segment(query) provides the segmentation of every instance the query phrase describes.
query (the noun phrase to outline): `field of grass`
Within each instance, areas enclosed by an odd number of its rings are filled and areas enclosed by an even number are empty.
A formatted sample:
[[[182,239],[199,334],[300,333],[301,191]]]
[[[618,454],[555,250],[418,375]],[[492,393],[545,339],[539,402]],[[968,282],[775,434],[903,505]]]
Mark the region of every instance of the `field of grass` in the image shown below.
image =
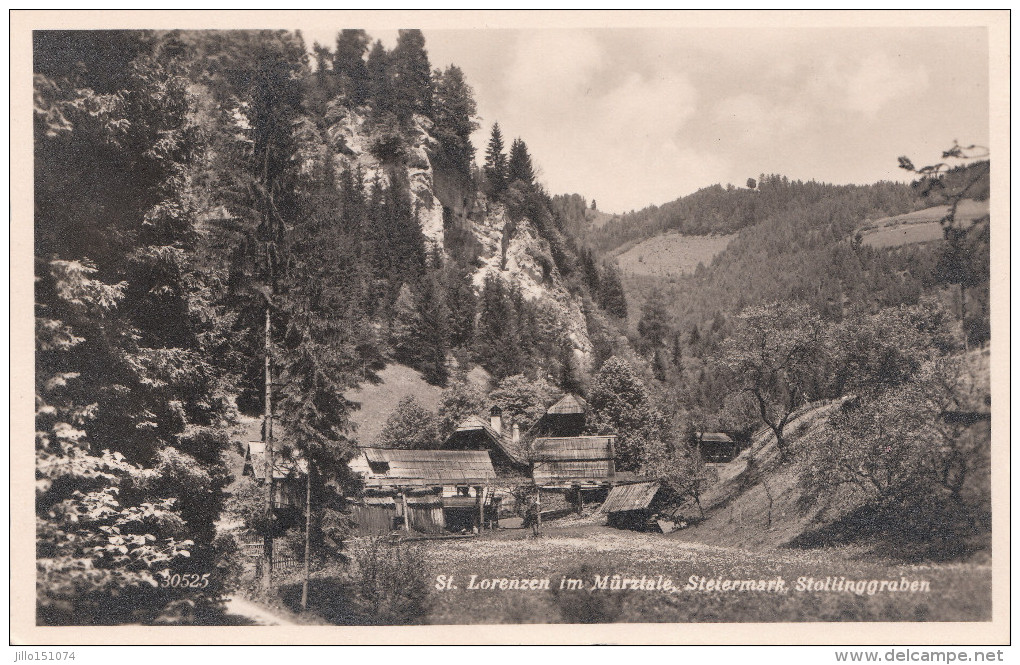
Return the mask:
[[[895,247],[913,243],[937,241],[943,238],[942,228],[939,222],[948,212],[949,206],[937,206],[904,214],[866,222],[860,228],[863,244],[880,248]],[[959,222],[968,223],[989,214],[989,201],[978,201],[967,199],[961,202],[957,210],[957,218]]]
[[[752,550],[685,542],[659,534],[633,533],[596,525],[557,528],[553,522],[536,538],[523,530],[509,530],[468,540],[426,542],[429,581],[434,583],[438,575],[452,575],[455,589],[432,590],[428,623],[449,624],[476,623],[723,622],[816,621],[974,621],[990,619],[991,569],[986,565],[906,565],[885,561],[851,560],[832,550]],[[837,579],[928,581],[930,591],[861,593],[831,590]],[[692,576],[714,580],[784,580],[787,592],[686,590]],[[622,578],[670,579],[676,590],[590,590],[596,575],[610,577],[618,573]],[[550,590],[468,590],[472,574],[479,580],[497,578],[549,579]],[[822,582],[831,577],[829,591],[797,591],[798,579],[810,577]],[[582,579],[582,590],[559,590],[561,578]]]
[[[621,252],[616,256],[619,266],[625,275],[634,275],[668,277],[694,273],[699,263],[709,265],[714,257],[725,249],[729,243],[737,235],[690,236],[674,233],[668,233],[648,239]]]

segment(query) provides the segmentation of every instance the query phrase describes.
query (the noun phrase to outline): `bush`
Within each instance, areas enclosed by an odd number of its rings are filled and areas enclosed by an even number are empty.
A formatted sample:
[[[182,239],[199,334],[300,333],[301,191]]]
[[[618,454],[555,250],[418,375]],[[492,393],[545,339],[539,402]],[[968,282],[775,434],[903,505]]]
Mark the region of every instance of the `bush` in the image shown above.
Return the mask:
[[[426,574],[426,562],[420,548],[401,544],[391,544],[380,538],[372,538],[351,550],[352,564],[346,570],[337,565],[325,570],[309,581],[308,609],[334,625],[411,625],[424,623],[429,611],[429,580]],[[283,603],[295,611],[299,611],[302,582],[298,573],[294,573],[280,588]]]

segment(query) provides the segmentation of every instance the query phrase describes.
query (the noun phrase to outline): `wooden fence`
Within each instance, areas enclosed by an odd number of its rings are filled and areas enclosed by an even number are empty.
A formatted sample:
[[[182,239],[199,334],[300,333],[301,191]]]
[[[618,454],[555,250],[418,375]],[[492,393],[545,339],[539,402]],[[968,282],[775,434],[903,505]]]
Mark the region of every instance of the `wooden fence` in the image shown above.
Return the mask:
[[[292,570],[303,566],[303,558],[301,557],[274,554],[272,565],[272,570]],[[250,542],[241,542],[239,546],[244,555],[256,561],[261,566],[260,560],[264,553],[264,543],[261,541],[254,541]]]

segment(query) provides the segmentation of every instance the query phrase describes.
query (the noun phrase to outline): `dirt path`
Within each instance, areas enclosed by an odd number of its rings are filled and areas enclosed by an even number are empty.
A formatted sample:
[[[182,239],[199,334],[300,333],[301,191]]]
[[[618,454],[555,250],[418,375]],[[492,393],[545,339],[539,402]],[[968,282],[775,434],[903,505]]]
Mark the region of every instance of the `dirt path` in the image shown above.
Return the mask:
[[[232,596],[227,600],[226,607],[227,614],[247,619],[252,625],[267,626],[292,626],[298,624],[265,608],[239,596]]]

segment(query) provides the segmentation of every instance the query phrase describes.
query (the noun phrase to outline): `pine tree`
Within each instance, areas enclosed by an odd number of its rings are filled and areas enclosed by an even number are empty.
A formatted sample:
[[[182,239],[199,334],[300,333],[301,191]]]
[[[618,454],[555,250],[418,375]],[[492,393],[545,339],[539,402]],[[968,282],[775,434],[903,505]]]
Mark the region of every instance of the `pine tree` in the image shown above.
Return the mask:
[[[388,112],[393,112],[395,108],[394,90],[391,57],[379,39],[372,46],[368,55],[366,65],[368,76],[368,99],[370,103],[375,117],[381,117]]]
[[[507,183],[520,182],[528,186],[534,185],[534,172],[531,158],[525,143],[521,138],[516,138],[512,143],[509,155]]]
[[[445,300],[438,273],[434,272],[423,280],[421,293],[418,304],[418,320],[419,324],[418,339],[419,366],[427,382],[436,385],[445,385],[449,375],[447,367],[447,353],[449,346],[449,327],[450,311]]]
[[[365,60],[365,56],[369,48],[370,40],[365,30],[355,29],[344,29],[337,35],[335,51],[333,55],[332,70],[333,75],[339,80],[339,87],[349,105],[356,106],[363,104],[368,100],[372,91],[370,84],[369,70]]]
[[[390,183],[384,192],[382,209],[383,217],[382,224],[383,234],[380,249],[386,256],[384,273],[392,285],[404,283],[417,285],[425,274],[426,260],[425,239],[417,211],[413,206],[406,169],[391,169],[389,176]]]
[[[483,169],[492,195],[498,198],[507,187],[507,163],[502,136],[498,123],[494,123],[491,133],[486,155],[486,161]]]
[[[413,365],[419,357],[420,352],[419,343],[419,336],[422,325],[417,302],[408,284],[404,283],[400,288],[398,295],[393,307],[393,315],[390,327],[390,340],[394,356],[397,361],[408,365]]]
[[[449,338],[450,346],[456,348],[468,348],[472,345],[475,334],[475,320],[477,301],[469,267],[451,263],[445,270],[445,283],[446,301],[450,310]]]
[[[479,362],[497,379],[520,373],[522,368],[520,342],[512,301],[501,278],[489,272],[486,276],[481,295],[477,330],[475,335],[476,353]]]
[[[474,120],[477,110],[471,86],[467,84],[462,69],[451,64],[444,72],[435,71],[433,78],[435,82],[434,107],[435,133],[440,142],[442,160],[466,178],[470,177],[470,170],[475,150],[470,140],[471,133],[479,126]]]
[[[667,304],[665,295],[660,289],[654,288],[642,306],[642,316],[638,323],[638,331],[643,341],[644,346],[649,352],[660,348],[668,336],[670,329],[666,312]]]
[[[416,29],[400,29],[398,33],[397,44],[390,56],[393,79],[393,95],[394,105],[398,118],[403,122],[408,122],[415,113],[431,118],[433,111],[431,68],[425,48],[425,40],[421,31]]]
[[[604,262],[602,268],[599,285],[598,298],[600,306],[606,311],[617,318],[626,319],[627,315],[627,303],[618,266],[614,263]]]

